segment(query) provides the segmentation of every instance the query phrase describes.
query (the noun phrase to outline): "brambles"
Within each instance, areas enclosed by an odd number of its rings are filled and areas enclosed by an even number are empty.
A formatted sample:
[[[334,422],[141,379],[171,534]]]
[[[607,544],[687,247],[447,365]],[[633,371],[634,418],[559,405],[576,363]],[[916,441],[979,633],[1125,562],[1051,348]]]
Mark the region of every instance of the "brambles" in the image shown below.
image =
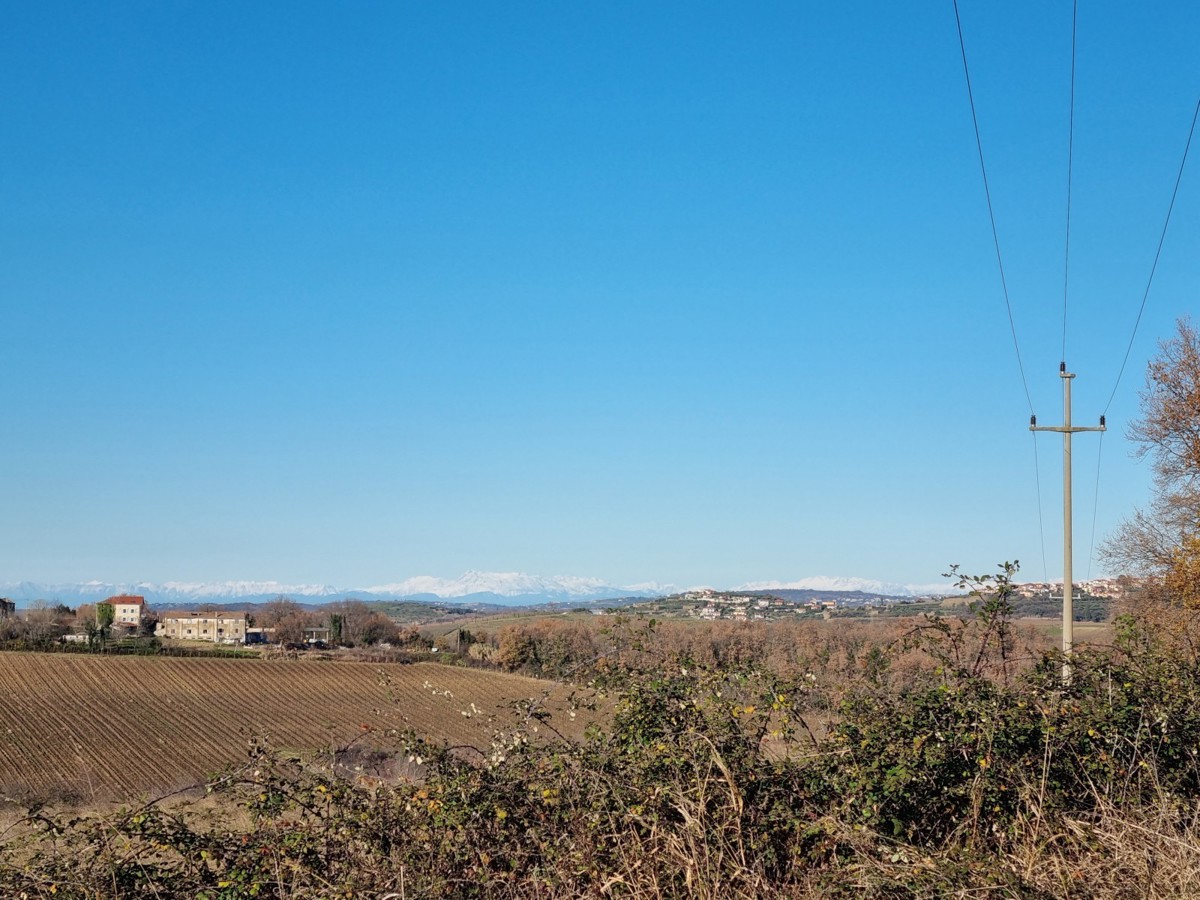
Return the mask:
[[[907,637],[906,643],[918,646],[937,664],[903,687],[870,680],[848,694],[842,705],[841,717],[824,746],[832,752],[815,768],[828,801],[847,821],[920,846],[937,846],[956,834],[969,847],[1013,823],[1031,762],[1041,751],[1039,726],[1020,690],[1012,688],[1014,647],[1010,618],[1015,564],[1006,564],[997,577],[963,579],[975,598],[973,620],[928,619]]]

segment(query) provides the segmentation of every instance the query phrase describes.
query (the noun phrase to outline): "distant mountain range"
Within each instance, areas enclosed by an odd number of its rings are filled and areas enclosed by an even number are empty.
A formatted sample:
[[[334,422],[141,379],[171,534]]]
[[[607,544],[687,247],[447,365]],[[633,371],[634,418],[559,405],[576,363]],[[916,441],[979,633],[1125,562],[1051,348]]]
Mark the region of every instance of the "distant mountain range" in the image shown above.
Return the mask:
[[[117,583],[97,581],[53,584],[26,582],[0,583],[0,594],[24,606],[39,600],[70,605],[95,602],[117,594],[142,594],[150,605],[160,607],[211,604],[263,603],[282,596],[304,603],[318,604],[340,599],[439,601],[465,605],[529,606],[556,603],[586,604],[619,598],[666,596],[683,590],[677,586],[653,583],[617,586],[596,578],[569,576],[537,576],[520,573],[490,573],[470,571],[452,580],[422,575],[391,584],[355,589],[338,588],[330,585],[288,584],[271,581]],[[905,585],[853,578],[819,577],[790,582],[753,582],[737,586],[731,590],[758,591],[808,591],[859,592],[876,596],[903,597],[955,593],[949,585]]]
[[[271,581],[187,582],[130,582],[36,583],[32,582],[0,583],[0,594],[26,606],[37,600],[73,605],[96,602],[117,594],[143,595],[151,606],[193,606],[204,603],[225,605],[262,603],[284,596],[302,603],[318,604],[341,599],[440,601],[466,605],[526,606],[553,603],[588,602],[623,597],[653,597],[672,592],[672,588],[655,585],[615,586],[598,579],[574,577],[543,577],[514,573],[491,573],[469,572],[453,580],[422,576],[391,584],[350,589],[320,584],[289,584]]]
[[[923,596],[944,596],[965,593],[950,582],[918,585],[897,583],[852,577],[815,576],[788,582],[774,581],[751,582],[739,586],[734,590],[778,593],[787,591],[798,592],[856,593],[870,596],[908,598]]]

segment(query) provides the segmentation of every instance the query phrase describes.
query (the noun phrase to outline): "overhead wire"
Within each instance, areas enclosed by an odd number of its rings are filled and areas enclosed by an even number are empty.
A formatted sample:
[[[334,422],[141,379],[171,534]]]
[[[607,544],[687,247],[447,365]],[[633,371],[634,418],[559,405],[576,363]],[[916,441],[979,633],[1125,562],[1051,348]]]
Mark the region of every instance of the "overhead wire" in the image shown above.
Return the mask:
[[[1065,218],[1062,335],[1062,350],[1060,358],[1065,364],[1067,343],[1070,242],[1073,176],[1073,144],[1077,39],[1078,0],[1074,0],[1072,7],[1071,50],[1071,61],[1069,107],[1066,201]],[[1035,446],[1035,477],[1038,482],[1039,514],[1039,530],[1041,539],[1044,568],[1046,572],[1045,581],[1049,582],[1048,569],[1045,560],[1045,544],[1040,493],[1040,474],[1036,471],[1037,462]]]
[[[1022,384],[1031,415],[1034,411],[1019,345],[1011,301],[1009,294],[991,196],[976,109],[971,82],[960,13],[957,0],[953,0],[956,22],[964,73],[985,194],[1000,278],[1015,353]],[[1037,433],[1032,431],[1038,524],[1044,580],[1049,580],[1044,531],[1044,518],[1040,479],[1040,467],[1037,442]],[[1066,327],[1066,287],[1064,283],[1064,323],[1063,340],[1065,356]],[[1073,29],[1072,76],[1072,123],[1073,119],[1074,75],[1074,33]],[[1069,162],[1068,183],[1068,211],[1067,240],[1069,249],[1069,212],[1070,166]]]
[[[1062,334],[1062,352],[1061,359],[1065,361],[1067,348],[1070,242],[1073,180],[1073,139],[1077,50],[1078,0],[1074,0],[1072,7],[1070,90],[1069,109],[1067,176],[1064,253],[1063,305]],[[1098,456],[1093,496],[1093,510],[1088,558],[1087,581],[1091,580],[1100,487],[1100,454],[1103,444],[1104,431],[1101,431],[1098,443]]]
[[[967,90],[994,246],[1012,339],[1025,396],[1032,415],[1033,406],[1022,359],[1000,246],[969,70],[958,0],[953,0],[953,4]],[[1074,0],[1072,12],[1072,29],[1067,181],[1065,226],[1062,334],[1062,360],[1066,359],[1068,313],[1071,209],[1072,203],[1074,113],[1077,47],[1078,1]],[[1120,385],[1147,302],[1176,200],[1200,113],[1200,99],[1194,112],[1168,208],[1141,303],[1116,380],[1101,417],[1107,414]],[[1100,432],[1098,449],[1088,570],[1089,581],[1094,553],[1104,432]],[[1034,455],[1039,525],[1044,570],[1049,571],[1046,561],[1039,464],[1036,435],[1034,431]]]
[[[1048,565],[1047,561],[1044,531],[1044,521],[1040,477],[1040,468],[1037,443],[1037,431],[1030,431],[1033,441],[1033,445],[1035,469],[1035,476],[1040,544],[1043,567],[1043,580],[1049,583]]]
[[[1094,554],[1099,492],[1100,486],[1100,476],[1102,457],[1103,440],[1106,432],[1101,431],[1099,435],[1094,493],[1093,500],[1093,511],[1088,559],[1087,580],[1091,581],[1092,564],[1094,560]]]
[[[957,0],[953,0],[953,5],[967,91],[993,241],[1010,330],[1022,384],[1031,416],[1035,413],[1024,369],[1004,267],[991,195],[969,68],[960,14]],[[1044,580],[1049,581],[1046,554],[1037,439],[1037,432],[1032,432],[1034,459],[1038,523]],[[1066,295],[1064,285],[1064,345],[1065,349]],[[1068,200],[1068,242],[1069,238],[1069,204]],[[1074,51],[1072,57],[1072,74],[1074,71]],[[1074,92],[1072,75],[1072,110]],[[1068,174],[1068,192],[1070,179]]]
[[[1063,300],[1062,353],[1060,359],[1065,360],[1066,356],[1068,309],[1069,263],[1073,162],[1073,137],[1076,61],[1076,47],[1078,0],[1074,0],[1072,21],[1071,62],[1069,116],[1067,183],[1065,228]]]
[[[957,0],[953,0],[954,9],[965,78],[989,216],[1003,293],[1015,352],[1022,383],[1031,415],[1034,411],[1030,393],[1023,365],[1003,263],[994,212],[987,175],[976,109],[970,77],[964,38]]]
[[[1198,99],[1169,204],[1146,286],[1126,351],[1110,396],[1104,410],[1106,415],[1115,397],[1128,361],[1141,319],[1143,315],[1156,271],[1185,167],[1200,111],[1200,99]]]

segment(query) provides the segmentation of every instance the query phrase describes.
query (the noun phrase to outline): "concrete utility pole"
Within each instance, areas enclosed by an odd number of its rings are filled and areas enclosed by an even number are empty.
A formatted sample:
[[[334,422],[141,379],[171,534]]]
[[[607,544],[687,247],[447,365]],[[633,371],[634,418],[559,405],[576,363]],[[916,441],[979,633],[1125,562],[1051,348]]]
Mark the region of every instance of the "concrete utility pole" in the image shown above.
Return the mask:
[[[1079,432],[1102,432],[1106,430],[1105,417],[1101,415],[1099,427],[1072,427],[1071,380],[1077,376],[1066,371],[1066,362],[1061,362],[1060,367],[1060,377],[1063,381],[1064,399],[1064,424],[1060,426],[1037,426],[1036,416],[1031,416],[1030,431],[1059,432],[1063,434],[1064,448],[1064,497],[1063,506],[1064,528],[1063,602],[1062,650],[1068,658],[1073,645],[1073,520],[1072,495],[1072,434]],[[1063,666],[1063,683],[1069,682],[1071,673],[1069,661],[1065,660]]]

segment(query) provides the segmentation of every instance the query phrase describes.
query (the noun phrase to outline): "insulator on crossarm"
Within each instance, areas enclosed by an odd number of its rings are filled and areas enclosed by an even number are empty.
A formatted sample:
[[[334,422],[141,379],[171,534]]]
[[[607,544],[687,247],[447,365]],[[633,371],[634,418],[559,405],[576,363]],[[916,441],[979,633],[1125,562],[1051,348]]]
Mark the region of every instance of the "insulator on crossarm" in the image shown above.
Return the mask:
[[[1060,362],[1060,373],[1065,373],[1066,371],[1066,365],[1065,361],[1061,361],[1063,362]]]
[[[1037,423],[1036,416],[1037,415],[1031,415],[1030,420],[1030,427],[1035,427]]]
[[[1105,415],[1100,415],[1100,427],[1105,429],[1106,425],[1106,419]]]

